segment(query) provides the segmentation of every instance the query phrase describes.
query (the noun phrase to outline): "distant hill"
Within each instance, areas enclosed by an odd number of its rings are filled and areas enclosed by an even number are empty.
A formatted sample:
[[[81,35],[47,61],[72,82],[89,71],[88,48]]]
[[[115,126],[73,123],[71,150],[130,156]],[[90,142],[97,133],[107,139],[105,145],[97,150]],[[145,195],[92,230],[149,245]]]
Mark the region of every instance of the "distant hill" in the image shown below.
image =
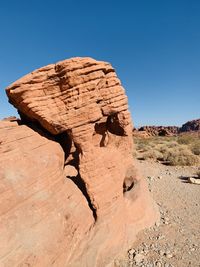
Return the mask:
[[[151,136],[170,136],[177,135],[182,133],[191,132],[199,132],[200,134],[200,119],[195,119],[197,120],[192,120],[187,122],[180,127],[174,126],[143,126],[137,129],[138,128],[134,128],[133,130],[133,134],[136,136],[146,137]]]
[[[186,132],[195,131],[199,131],[200,133],[200,119],[196,119],[196,120],[189,121],[182,125],[181,129],[180,127],[180,132]]]

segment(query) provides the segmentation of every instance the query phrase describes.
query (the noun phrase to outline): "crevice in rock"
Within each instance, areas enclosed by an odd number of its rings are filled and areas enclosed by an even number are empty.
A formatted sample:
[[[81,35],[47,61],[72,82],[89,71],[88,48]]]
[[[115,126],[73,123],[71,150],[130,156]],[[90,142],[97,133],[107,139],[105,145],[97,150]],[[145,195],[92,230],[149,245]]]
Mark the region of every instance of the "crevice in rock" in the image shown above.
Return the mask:
[[[95,132],[100,135],[102,136],[100,143],[100,147],[104,147],[106,146],[105,142],[106,138],[106,134],[107,130],[106,123],[95,123]]]
[[[64,132],[59,134],[55,136],[55,140],[60,144],[64,152],[65,157],[65,161],[66,161],[70,154],[72,145],[72,141],[68,133],[67,132],[67,131]]]
[[[95,222],[97,219],[97,215],[96,210],[93,205],[91,201],[90,197],[87,191],[85,183],[81,177],[79,172],[78,175],[75,177],[71,177],[67,176],[67,178],[73,181],[83,194],[86,199],[88,203],[89,208],[92,210],[93,215]]]
[[[124,179],[123,186],[123,193],[127,192],[133,189],[135,185],[136,181],[132,178],[134,177],[127,177]]]
[[[80,174],[79,165],[79,156],[80,152],[77,146],[75,145],[76,150],[72,153],[71,154],[70,160],[67,163],[67,165],[71,165],[72,166],[77,170],[78,174],[77,176],[69,176],[67,175],[66,177],[74,182],[79,189],[82,193],[86,199],[89,207],[91,210],[93,214],[94,219],[96,222],[97,218],[97,213],[95,208],[93,205],[87,190],[86,185]]]
[[[124,130],[120,124],[118,117],[118,115],[116,112],[115,114],[108,116],[106,124],[108,131],[113,134],[120,136],[124,136],[125,134]]]
[[[75,144],[74,145],[71,137],[69,133],[66,131],[55,136],[51,134],[45,129],[41,126],[39,122],[35,121],[30,121],[27,117],[22,114],[24,113],[20,113],[21,118],[20,125],[24,124],[31,128],[33,130],[37,132],[42,136],[50,140],[52,140],[60,144],[64,152],[65,162],[65,167],[66,165],[70,165],[72,166],[77,170],[78,174],[77,176],[67,176],[67,178],[72,180],[82,193],[86,199],[89,207],[92,211],[95,222],[97,219],[97,215],[96,210],[93,205],[89,195],[84,181],[81,177],[79,170],[79,155],[81,152],[80,148]]]

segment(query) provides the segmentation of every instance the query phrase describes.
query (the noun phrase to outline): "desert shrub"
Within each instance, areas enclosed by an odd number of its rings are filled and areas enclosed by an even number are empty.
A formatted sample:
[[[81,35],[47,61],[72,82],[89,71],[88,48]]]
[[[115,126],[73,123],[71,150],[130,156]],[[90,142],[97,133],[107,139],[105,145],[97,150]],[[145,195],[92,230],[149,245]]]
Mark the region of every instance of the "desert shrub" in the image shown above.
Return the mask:
[[[135,138],[134,139],[134,140],[137,152],[138,151],[146,151],[148,150],[150,146],[149,143],[150,145],[150,141],[149,139]]]
[[[143,154],[143,158],[146,159],[161,160],[163,156],[162,157],[162,153],[160,153],[160,152],[156,150],[150,149],[150,150],[144,153]]]
[[[177,139],[177,142],[180,144],[190,144],[194,141],[194,137],[191,135],[181,135],[183,136],[179,136]]]
[[[163,144],[165,145],[160,145],[162,146],[158,147],[159,151],[163,154],[166,154],[167,153],[169,149],[173,149],[179,146],[179,144],[178,143],[173,141],[174,142]]]
[[[178,144],[176,141],[173,141],[167,144],[168,149],[169,148],[173,148],[179,145]]]
[[[191,135],[184,135],[177,137],[153,137],[146,139],[139,139],[134,140],[136,144],[137,158],[142,159],[149,159],[162,161],[163,163],[167,163],[171,165],[196,165],[200,160],[200,141],[199,137]]]
[[[174,166],[178,165],[183,166],[189,166],[196,165],[199,161],[199,160],[198,156],[194,155],[188,148],[184,146],[179,146],[181,147],[171,148],[165,151],[165,153],[163,153],[163,159],[170,165]]]
[[[191,150],[193,154],[198,155],[200,155],[200,140],[199,140],[195,142],[191,145]]]

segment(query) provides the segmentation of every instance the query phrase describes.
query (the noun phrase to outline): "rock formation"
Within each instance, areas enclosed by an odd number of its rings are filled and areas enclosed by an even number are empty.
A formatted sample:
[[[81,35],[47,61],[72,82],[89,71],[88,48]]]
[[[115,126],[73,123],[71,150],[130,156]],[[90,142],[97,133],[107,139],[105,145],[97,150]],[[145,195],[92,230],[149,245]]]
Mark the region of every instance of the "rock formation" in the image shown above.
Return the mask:
[[[180,127],[174,126],[143,126],[137,129],[135,128],[133,128],[133,136],[141,138],[147,138],[153,136],[172,136],[177,135],[183,133],[197,133],[197,135],[200,131],[200,119],[196,119],[196,120],[189,121],[184,124]]]
[[[196,119],[196,120],[189,121],[182,125],[181,129],[180,127],[180,132],[200,132],[200,119]]]
[[[0,266],[4,267],[19,266],[67,266],[67,262],[79,240],[88,232],[93,224],[93,216],[83,195],[72,180],[64,178],[63,166],[64,164],[64,152],[59,144],[52,137],[37,129],[36,127],[32,128],[25,125],[19,125],[15,122],[0,121],[0,164],[1,192],[0,199],[1,203],[0,210]]]
[[[143,126],[138,129],[138,132],[144,132],[144,131],[150,136],[170,136],[177,135],[179,131],[179,127],[175,126]]]
[[[135,235],[139,230],[152,225],[158,218],[158,212],[149,194],[146,183],[140,176],[135,169],[132,157],[133,148],[132,137],[132,125],[125,92],[111,65],[105,62],[101,62],[88,58],[74,58],[43,67],[21,78],[6,89],[9,100],[18,110],[22,121],[14,122],[5,121],[0,124],[1,160],[0,171],[2,179],[1,217],[0,266],[26,266],[95,267],[112,266],[113,259],[130,246],[135,239]]]

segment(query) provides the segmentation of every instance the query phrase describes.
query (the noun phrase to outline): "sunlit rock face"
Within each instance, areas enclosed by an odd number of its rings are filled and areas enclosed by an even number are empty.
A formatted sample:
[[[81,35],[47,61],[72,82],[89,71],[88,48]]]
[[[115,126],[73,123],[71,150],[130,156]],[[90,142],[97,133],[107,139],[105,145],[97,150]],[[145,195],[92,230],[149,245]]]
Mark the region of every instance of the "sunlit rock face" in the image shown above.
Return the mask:
[[[11,247],[3,245],[8,248],[1,254],[2,260],[6,252],[8,261],[12,260],[13,266],[19,263],[20,253],[24,253],[24,264],[28,263],[32,266],[63,266],[76,267],[112,266],[113,259],[130,246],[135,239],[136,232],[153,224],[158,218],[157,210],[150,196],[145,182],[136,171],[132,156],[133,151],[132,128],[131,116],[128,110],[127,98],[124,90],[113,68],[109,63],[97,61],[90,58],[72,58],[39,69],[25,76],[11,85],[6,90],[9,100],[18,110],[24,125],[11,127],[14,132],[24,128],[23,134],[31,137],[21,139],[18,148],[21,154],[26,149],[30,156],[21,156],[21,164],[18,168],[18,162],[11,154],[12,170],[16,175],[20,171],[26,170],[25,178],[31,183],[44,183],[43,188],[52,187],[50,195],[42,200],[43,204],[35,197],[35,193],[30,193],[29,197],[33,202],[33,207],[22,212],[20,204],[15,207],[20,212],[15,214],[14,207],[10,211],[10,215],[16,215],[9,219],[18,237],[10,238],[14,248],[20,246],[21,252],[15,249],[13,253],[15,257],[10,256]],[[30,219],[31,223],[26,223],[24,216],[28,218],[32,210],[39,221],[38,230],[34,234],[34,243],[27,244],[28,235],[32,233],[32,221],[34,224],[34,217]],[[43,205],[47,207],[46,211],[49,223],[55,226],[55,232],[50,226],[48,231],[45,226],[46,222],[42,213]],[[26,144],[27,140],[32,144],[39,142],[40,138],[46,145],[38,146],[37,153]],[[51,243],[53,238],[61,243],[55,248]],[[60,187],[53,186],[54,179],[60,181]],[[7,183],[8,188],[14,188],[19,185]],[[22,186],[26,185],[26,180],[21,179]],[[21,222],[22,228],[18,229],[16,225]],[[59,200],[52,201],[54,194]],[[38,164],[30,159],[32,155]],[[8,170],[3,168],[2,175]],[[13,141],[13,145],[17,143],[18,139]],[[46,161],[46,167],[41,163]],[[49,204],[54,211],[52,213]],[[24,204],[28,203],[25,198]]]

